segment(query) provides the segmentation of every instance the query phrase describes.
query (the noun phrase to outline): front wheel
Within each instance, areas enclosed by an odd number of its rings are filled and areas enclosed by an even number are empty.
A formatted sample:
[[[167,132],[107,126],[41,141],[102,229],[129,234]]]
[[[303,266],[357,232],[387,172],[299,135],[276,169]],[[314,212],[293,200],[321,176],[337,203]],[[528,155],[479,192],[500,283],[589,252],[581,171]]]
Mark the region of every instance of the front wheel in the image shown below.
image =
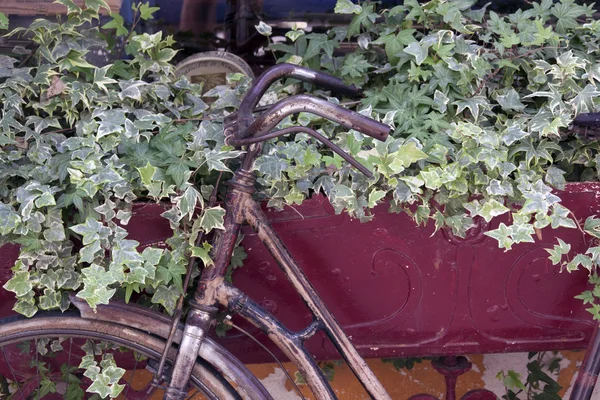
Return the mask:
[[[164,340],[123,325],[84,319],[77,314],[61,314],[45,313],[30,319],[15,317],[0,319],[0,398],[17,399],[74,399],[116,397],[128,399],[162,399],[163,386],[152,384],[153,372],[166,344]],[[189,398],[201,393],[206,398],[215,400],[248,398],[255,399],[271,399],[261,384],[245,367],[212,341],[207,339],[205,351],[200,352],[203,358],[198,358],[190,383]],[[171,365],[178,351],[174,346],[168,353],[168,360]]]

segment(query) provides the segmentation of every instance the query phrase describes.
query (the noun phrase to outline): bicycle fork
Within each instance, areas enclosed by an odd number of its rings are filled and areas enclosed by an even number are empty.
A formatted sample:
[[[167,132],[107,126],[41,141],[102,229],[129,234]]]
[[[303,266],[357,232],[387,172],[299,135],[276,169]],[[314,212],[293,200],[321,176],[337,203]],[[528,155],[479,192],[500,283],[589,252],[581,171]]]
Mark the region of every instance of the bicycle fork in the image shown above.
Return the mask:
[[[227,211],[224,223],[224,228],[215,245],[214,258],[214,265],[204,269],[191,306],[170,384],[165,395],[166,400],[179,400],[185,398],[188,380],[202,342],[210,328],[214,325],[218,302],[219,289],[224,287],[224,277],[242,224],[247,221],[256,232],[314,315],[316,324],[323,329],[369,394],[376,399],[391,399],[387,393],[343,331],[299,266],[295,261],[268,222],[260,207],[251,197],[254,190],[255,176],[241,169],[229,183],[230,187],[227,197]],[[331,398],[334,394],[330,390],[320,393],[319,398]]]

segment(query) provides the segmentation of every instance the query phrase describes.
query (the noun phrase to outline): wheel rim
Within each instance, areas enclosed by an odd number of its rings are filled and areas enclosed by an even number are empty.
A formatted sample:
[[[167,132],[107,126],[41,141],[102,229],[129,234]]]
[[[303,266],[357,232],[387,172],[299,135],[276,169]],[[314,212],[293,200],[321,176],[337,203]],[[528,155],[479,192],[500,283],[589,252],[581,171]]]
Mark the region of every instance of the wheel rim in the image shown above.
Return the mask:
[[[50,393],[43,397],[40,383],[46,378],[56,378],[61,367],[70,370],[78,363],[85,352],[80,348],[87,338],[96,342],[109,342],[116,346],[121,346],[151,359],[157,360],[161,354],[159,350],[164,343],[159,339],[145,335],[136,334],[143,343],[132,341],[131,337],[136,332],[123,327],[118,331],[123,337],[112,335],[106,332],[85,329],[86,325],[97,328],[99,324],[77,318],[61,318],[63,325],[75,325],[76,329],[59,328],[44,328],[44,322],[58,323],[58,318],[54,317],[48,319],[26,320],[0,326],[0,371],[12,384],[12,399],[42,398],[52,400]],[[133,399],[162,398],[159,393],[163,391],[150,385],[151,374],[145,371],[147,362],[134,357],[132,352],[130,358],[126,362],[129,370],[119,382],[125,386],[119,398]],[[222,377],[209,379],[207,375],[216,373],[197,363],[192,381],[196,389],[189,392],[191,396],[201,393],[208,399],[238,398],[233,389]],[[41,343],[48,347],[55,338],[64,338],[60,357],[55,354],[40,354],[37,350]],[[68,386],[58,382],[56,399],[66,397]],[[141,382],[135,380],[142,367],[147,381],[143,387],[139,388]],[[115,330],[119,327],[106,327],[110,324],[103,323],[105,330]],[[171,348],[169,360],[175,356],[176,350]],[[20,355],[20,361],[16,365],[13,355]],[[33,368],[28,365],[27,359],[32,359]],[[84,386],[92,382],[81,379]],[[74,377],[80,378],[81,371],[77,372]],[[43,370],[50,366],[50,374]],[[30,347],[26,352],[25,346]],[[124,361],[121,355],[120,362]]]

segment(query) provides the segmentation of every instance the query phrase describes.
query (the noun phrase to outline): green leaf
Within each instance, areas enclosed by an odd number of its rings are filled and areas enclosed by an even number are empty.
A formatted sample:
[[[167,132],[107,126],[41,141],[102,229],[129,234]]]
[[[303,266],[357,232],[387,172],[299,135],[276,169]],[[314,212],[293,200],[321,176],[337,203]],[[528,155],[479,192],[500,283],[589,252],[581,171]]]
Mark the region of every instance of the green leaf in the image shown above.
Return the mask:
[[[85,6],[89,8],[95,10],[93,11],[99,12],[100,8],[104,8],[110,12],[111,11],[110,7],[106,1],[104,0],[85,0]]]
[[[577,254],[573,259],[573,260],[567,263],[566,268],[568,272],[571,272],[576,270],[581,266],[585,268],[591,273],[592,269],[593,263],[591,258],[582,254]]]
[[[140,4],[139,10],[141,19],[146,20],[153,19],[153,14],[161,9],[159,8],[161,7],[150,7],[149,2],[145,2]]]
[[[21,223],[21,219],[19,215],[12,206],[0,202],[0,235],[8,235]]]
[[[431,46],[431,43],[420,43],[415,41],[410,43],[403,51],[408,54],[414,56],[416,64],[420,66],[424,62],[428,55],[428,50]]]
[[[308,39],[308,45],[306,51],[303,56],[304,59],[307,60],[318,55],[323,52],[331,57],[333,54],[334,50],[337,46],[337,42],[331,41],[326,34],[312,33],[304,36]]]
[[[0,12],[0,29],[8,29],[9,25],[9,20],[7,16],[3,13]]]
[[[385,191],[376,189],[374,189],[369,193],[368,200],[368,207],[371,208],[375,207],[377,203],[378,202],[385,197],[386,193]]]
[[[498,95],[497,100],[503,109],[509,111],[524,111],[525,105],[520,101],[520,97],[514,88],[510,88],[504,95]]]
[[[565,255],[569,253],[571,249],[571,245],[565,242],[561,238],[557,238],[559,245],[554,245],[554,249],[545,249],[550,255],[549,259],[555,265],[561,264],[562,259],[563,255]]]
[[[152,298],[152,302],[157,304],[161,304],[166,310],[170,314],[172,314],[181,293],[175,286],[169,286],[161,285],[157,287],[157,288]]]
[[[516,371],[509,370],[503,380],[503,385],[512,390],[524,390],[526,389],[524,384],[522,383],[520,374],[515,372]]]
[[[30,276],[29,272],[25,271],[18,271],[14,273],[12,278],[6,282],[3,286],[4,289],[15,293],[17,297],[22,297],[29,293],[33,289],[33,285],[30,281]]]
[[[488,231],[484,233],[484,234],[493,238],[498,241],[499,248],[504,248],[509,251],[514,243],[512,237],[512,229],[507,226],[503,223],[500,223],[498,229]]]
[[[270,178],[277,180],[281,180],[282,172],[288,168],[288,162],[276,156],[270,155],[263,155],[256,160],[254,167],[254,169],[259,171],[261,173],[266,175]]]
[[[421,150],[414,141],[410,141],[405,143],[395,152],[389,155],[393,158],[393,160],[390,166],[393,170],[397,170],[397,167],[403,167],[405,168],[418,161],[426,159],[429,156]]]
[[[148,161],[145,166],[141,168],[136,168],[138,171],[143,184],[146,186],[148,186],[152,183],[152,179],[154,176],[157,170],[157,168],[151,165]]]
[[[195,211],[196,206],[200,200],[202,203],[202,197],[198,191],[194,187],[190,186],[186,190],[179,200],[179,206],[181,210],[181,217],[189,216],[190,221]]]
[[[210,252],[212,248],[212,247],[209,243],[205,242],[204,242],[202,247],[193,246],[191,249],[192,251],[192,256],[195,257],[200,258],[203,263],[204,267],[209,266],[214,264],[213,261],[210,256]]]
[[[359,5],[354,4],[349,0],[338,0],[336,4],[334,9],[334,13],[341,14],[360,14],[362,11],[362,7]]]
[[[205,209],[202,214],[200,221],[201,228],[207,233],[214,229],[224,229],[224,222],[225,210],[219,206]]]
[[[595,216],[591,216],[586,219],[584,226],[584,231],[589,234],[593,236],[593,237],[600,238],[600,219],[599,219]]]
[[[55,4],[56,3],[63,5],[67,7],[67,12],[68,14],[75,13],[81,13],[82,9],[71,0],[55,0]]]
[[[413,35],[416,31],[413,29],[402,29],[399,33],[382,36],[379,40],[385,43],[385,51],[388,59],[392,65],[396,65],[399,59],[400,59],[398,55],[401,53],[405,46],[413,42],[417,42]]]
[[[272,32],[272,27],[268,25],[262,21],[260,21],[258,25],[255,25],[255,28],[258,32],[260,34],[267,37],[271,36]]]

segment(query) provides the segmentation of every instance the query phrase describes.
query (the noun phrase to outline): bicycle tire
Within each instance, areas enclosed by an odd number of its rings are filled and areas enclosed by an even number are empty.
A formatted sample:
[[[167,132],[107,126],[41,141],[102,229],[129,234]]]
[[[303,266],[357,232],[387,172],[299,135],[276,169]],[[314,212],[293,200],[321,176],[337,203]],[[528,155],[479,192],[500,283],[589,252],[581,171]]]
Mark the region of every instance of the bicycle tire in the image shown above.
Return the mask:
[[[163,339],[120,324],[116,324],[81,318],[77,312],[61,314],[46,312],[29,319],[21,316],[0,319],[0,365],[7,362],[10,370],[10,364],[3,350],[8,346],[30,340],[39,340],[43,338],[72,338],[98,340],[115,344],[135,351],[153,360],[157,360],[162,353],[165,343]],[[239,399],[243,398],[258,399],[269,399],[270,397],[260,382],[240,363],[228,366],[223,363],[231,363],[231,360],[223,359],[222,354],[229,354],[222,348],[207,338],[206,345],[210,347],[209,351],[202,352],[204,358],[199,360],[195,365],[190,383],[208,399]],[[174,347],[169,350],[168,359],[172,363],[178,350]],[[9,375],[5,377],[12,380]]]

